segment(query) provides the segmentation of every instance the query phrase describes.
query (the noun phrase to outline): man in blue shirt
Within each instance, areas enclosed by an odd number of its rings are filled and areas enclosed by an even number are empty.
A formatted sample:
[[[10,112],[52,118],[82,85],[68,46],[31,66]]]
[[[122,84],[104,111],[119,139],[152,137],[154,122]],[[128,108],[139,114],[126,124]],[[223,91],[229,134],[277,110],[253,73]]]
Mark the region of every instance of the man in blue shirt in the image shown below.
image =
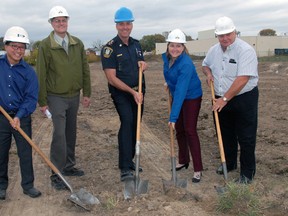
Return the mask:
[[[6,192],[8,185],[8,171],[9,151],[11,146],[12,134],[16,142],[17,151],[20,161],[20,167],[22,180],[21,185],[23,189],[23,193],[33,198],[41,196],[41,192],[34,188],[34,176],[32,158],[32,148],[29,143],[25,140],[17,130],[17,128],[21,128],[30,138],[32,134],[31,119],[31,114],[35,111],[38,97],[38,82],[36,74],[32,67],[27,64],[23,59],[26,47],[29,43],[28,33],[21,27],[14,26],[8,29],[3,40],[5,46],[6,54],[0,58],[0,106],[12,117],[13,121],[9,122],[1,112],[0,117],[0,199],[4,200],[6,197]]]

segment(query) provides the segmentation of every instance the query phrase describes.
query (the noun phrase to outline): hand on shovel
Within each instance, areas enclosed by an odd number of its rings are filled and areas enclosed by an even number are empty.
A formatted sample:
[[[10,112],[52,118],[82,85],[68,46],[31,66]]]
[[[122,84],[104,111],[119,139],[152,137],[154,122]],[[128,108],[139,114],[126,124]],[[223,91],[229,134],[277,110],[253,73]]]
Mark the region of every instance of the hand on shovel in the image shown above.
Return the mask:
[[[173,122],[169,122],[168,125],[168,127],[172,127],[173,130],[175,130],[175,123]]]

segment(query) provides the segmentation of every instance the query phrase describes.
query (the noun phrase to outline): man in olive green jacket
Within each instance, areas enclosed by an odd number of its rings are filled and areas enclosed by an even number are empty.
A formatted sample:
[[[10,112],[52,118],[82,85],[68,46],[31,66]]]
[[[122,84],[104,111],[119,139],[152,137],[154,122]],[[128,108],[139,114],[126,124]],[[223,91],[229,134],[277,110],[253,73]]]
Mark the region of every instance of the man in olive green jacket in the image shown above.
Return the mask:
[[[80,95],[81,89],[83,94],[82,105],[87,108],[90,104],[91,86],[89,65],[87,61],[86,54],[82,41],[75,37],[70,35],[67,31],[69,16],[65,8],[61,6],[55,6],[50,10],[49,17],[49,21],[54,29],[47,38],[40,42],[36,68],[39,81],[39,97],[38,101],[40,109],[43,113],[50,111],[52,115],[53,126],[54,128],[52,141],[50,149],[50,158],[52,163],[66,176],[80,176],[84,175],[84,171],[74,167],[76,163],[75,156],[76,133],[77,123],[77,116],[80,100]],[[53,171],[50,179],[53,187],[57,189],[67,189],[66,185]]]

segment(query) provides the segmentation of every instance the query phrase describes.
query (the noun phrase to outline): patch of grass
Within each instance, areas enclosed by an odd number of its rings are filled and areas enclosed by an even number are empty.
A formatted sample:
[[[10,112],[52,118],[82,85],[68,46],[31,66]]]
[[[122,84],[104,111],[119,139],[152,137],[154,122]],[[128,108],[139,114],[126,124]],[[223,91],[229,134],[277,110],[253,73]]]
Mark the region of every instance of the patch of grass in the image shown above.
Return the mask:
[[[253,185],[238,184],[233,182],[229,182],[231,183],[227,183],[225,192],[219,196],[219,199],[217,204],[216,209],[217,212],[228,213],[229,215],[250,216],[257,216],[261,214],[260,207],[260,201],[256,191],[254,191],[254,189]]]
[[[106,204],[106,208],[109,210],[113,209],[118,206],[119,202],[119,201],[117,197],[109,197],[107,200]]]
[[[276,56],[261,57],[258,58],[258,61],[261,62],[277,62],[288,61],[288,55],[274,55]]]

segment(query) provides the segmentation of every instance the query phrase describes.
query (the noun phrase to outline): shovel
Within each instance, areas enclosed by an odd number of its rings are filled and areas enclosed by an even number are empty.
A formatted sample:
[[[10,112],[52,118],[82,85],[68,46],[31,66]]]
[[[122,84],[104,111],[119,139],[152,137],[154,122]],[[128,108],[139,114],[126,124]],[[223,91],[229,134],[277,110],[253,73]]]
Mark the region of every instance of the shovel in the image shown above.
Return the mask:
[[[20,127],[16,127],[17,130],[25,139],[32,147],[44,160],[48,165],[59,177],[65,184],[69,189],[71,191],[71,195],[68,198],[68,200],[77,205],[88,211],[90,211],[91,210],[89,206],[94,204],[98,204],[100,203],[98,199],[91,194],[87,192],[83,189],[82,188],[77,192],[75,193],[73,189],[69,183],[66,180],[61,173],[42,151],[30,138]],[[7,112],[0,106],[0,110],[3,114],[9,121],[9,122],[13,121],[13,120]]]
[[[141,180],[139,176],[140,156],[140,141],[141,111],[141,103],[138,103],[137,118],[137,122],[136,143],[136,151],[135,158],[136,156],[135,163],[135,176],[133,180],[127,180],[125,181],[124,192],[124,198],[126,199],[130,199],[136,195],[143,194],[147,193],[148,189],[148,180]],[[139,75],[138,92],[141,96],[142,92],[142,76],[143,72],[142,69],[142,65],[140,65],[139,70]]]
[[[187,179],[178,179],[176,173],[176,160],[174,148],[174,132],[172,126],[172,125],[169,126],[170,132],[170,154],[172,170],[172,176],[171,180],[162,180],[163,182],[163,186],[165,192],[170,186],[172,186],[182,188],[187,188]],[[170,116],[171,109],[171,105],[172,101],[169,89],[168,91],[168,96],[169,94],[168,101],[168,110]]]
[[[221,132],[219,120],[218,113],[217,111],[214,111],[215,120],[217,133],[219,148],[220,154],[222,165],[224,177],[224,178],[226,182],[228,178],[227,169],[226,163],[224,150],[223,145],[222,137]],[[211,81],[211,86],[212,100],[213,106],[215,102],[215,97],[214,86],[213,81]]]

